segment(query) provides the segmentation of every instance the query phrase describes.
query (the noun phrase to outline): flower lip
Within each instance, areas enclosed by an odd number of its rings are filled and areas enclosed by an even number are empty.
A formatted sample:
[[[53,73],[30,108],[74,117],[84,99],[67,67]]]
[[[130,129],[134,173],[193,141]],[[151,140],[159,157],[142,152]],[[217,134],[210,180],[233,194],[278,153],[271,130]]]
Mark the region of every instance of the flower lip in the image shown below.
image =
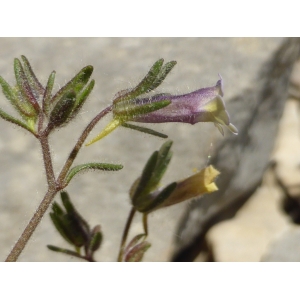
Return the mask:
[[[187,94],[180,95],[160,94],[147,98],[135,99],[133,105],[144,105],[152,102],[156,102],[166,100],[170,100],[171,102],[168,106],[150,113],[133,116],[131,121],[135,122],[152,123],[179,122],[194,124],[201,122],[213,122],[222,134],[224,133],[222,125],[226,126],[232,133],[236,134],[239,132],[234,125],[230,122],[230,118],[225,106],[223,98],[224,93],[223,90],[223,81],[221,76],[219,75],[220,79],[217,81],[216,85],[212,87],[202,88]]]

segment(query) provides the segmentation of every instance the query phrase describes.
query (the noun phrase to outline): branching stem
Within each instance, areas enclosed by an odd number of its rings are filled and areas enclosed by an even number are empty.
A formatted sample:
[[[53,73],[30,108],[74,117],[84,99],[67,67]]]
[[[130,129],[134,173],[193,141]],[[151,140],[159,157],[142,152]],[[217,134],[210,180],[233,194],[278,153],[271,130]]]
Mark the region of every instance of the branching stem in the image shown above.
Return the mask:
[[[25,247],[28,241],[37,227],[52,201],[56,194],[66,186],[64,182],[65,178],[77,155],[84,142],[88,135],[94,127],[101,119],[103,117],[112,110],[112,106],[109,106],[99,113],[87,126],[79,138],[76,144],[70,154],[65,164],[62,169],[60,174],[57,180],[55,178],[50,150],[48,137],[49,133],[46,129],[43,133],[42,130],[42,124],[39,124],[39,135],[36,136],[40,140],[42,151],[48,186],[48,190],[39,206],[31,219],[18,240],[11,251],[6,260],[6,262],[12,262],[16,261],[21,253]],[[92,261],[93,260],[92,256],[84,259]]]

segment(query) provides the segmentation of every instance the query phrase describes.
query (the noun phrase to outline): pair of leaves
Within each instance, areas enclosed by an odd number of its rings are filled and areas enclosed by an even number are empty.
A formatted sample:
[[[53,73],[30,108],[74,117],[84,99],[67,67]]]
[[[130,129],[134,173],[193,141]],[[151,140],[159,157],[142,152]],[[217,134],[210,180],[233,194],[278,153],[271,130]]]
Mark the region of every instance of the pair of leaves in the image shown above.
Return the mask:
[[[140,234],[133,238],[131,241],[124,250],[123,259],[126,262],[141,262],[145,253],[151,246],[150,242],[145,241],[146,235],[144,234]]]

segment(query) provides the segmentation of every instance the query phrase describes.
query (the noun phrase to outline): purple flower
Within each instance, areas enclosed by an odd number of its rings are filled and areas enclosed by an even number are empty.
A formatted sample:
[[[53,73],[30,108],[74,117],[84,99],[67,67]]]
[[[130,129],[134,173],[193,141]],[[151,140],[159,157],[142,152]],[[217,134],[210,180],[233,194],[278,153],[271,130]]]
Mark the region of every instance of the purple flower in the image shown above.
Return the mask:
[[[137,115],[133,116],[130,121],[136,122],[149,123],[181,122],[186,123],[195,124],[199,122],[213,122],[223,135],[224,134],[222,125],[226,126],[229,130],[235,134],[238,134],[238,130],[234,125],[230,123],[230,119],[223,100],[223,88],[221,75],[220,78],[214,87],[203,88],[187,94],[179,95],[175,95],[163,94],[154,96],[149,98],[137,99],[135,100],[134,105],[142,105],[165,100],[170,100],[171,102],[168,106],[150,113]]]
[[[113,110],[114,117],[112,121],[105,127],[103,131],[90,141],[87,145],[89,145],[101,139],[110,133],[119,126],[129,121],[135,122],[150,123],[180,122],[194,124],[200,122],[213,122],[223,136],[224,135],[223,126],[226,126],[233,134],[238,134],[238,130],[230,121],[229,115],[225,108],[225,104],[223,100],[223,89],[221,75],[219,79],[214,87],[203,88],[187,94],[179,95],[161,94],[146,98],[139,98],[122,101],[115,103]],[[151,108],[151,104],[167,102],[171,102],[168,105],[156,110]]]

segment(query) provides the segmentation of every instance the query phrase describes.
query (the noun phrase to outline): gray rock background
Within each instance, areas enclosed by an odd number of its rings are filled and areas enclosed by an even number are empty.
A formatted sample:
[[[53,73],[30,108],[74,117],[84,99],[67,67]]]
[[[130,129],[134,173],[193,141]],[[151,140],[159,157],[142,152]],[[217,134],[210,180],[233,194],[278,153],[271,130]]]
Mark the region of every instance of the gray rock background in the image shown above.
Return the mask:
[[[218,72],[223,76],[225,87],[225,100],[233,97],[254,84],[254,80],[261,66],[282,42],[282,38],[1,38],[0,43],[0,75],[10,82],[14,83],[13,68],[13,59],[23,54],[29,59],[38,77],[45,84],[51,71],[56,70],[56,88],[63,84],[84,66],[90,64],[94,66],[93,77],[96,81],[96,85],[77,122],[72,123],[52,136],[54,168],[58,172],[77,138],[91,118],[108,104],[116,92],[134,85],[146,74],[149,68],[157,59],[163,57],[166,61],[177,60],[177,65],[159,89],[160,92],[185,93],[202,87],[214,85],[218,79]],[[161,146],[162,140],[125,129],[119,129],[100,142],[89,147],[84,148],[76,160],[76,164],[91,161],[122,163],[125,167],[122,171],[114,173],[104,172],[87,173],[73,180],[67,190],[78,209],[92,225],[101,224],[104,232],[104,242],[96,257],[98,261],[116,261],[117,254],[122,232],[130,207],[128,192],[129,187],[139,174],[145,162],[152,152]],[[0,137],[0,220],[1,224],[0,239],[0,259],[4,260],[38,205],[46,190],[46,183],[40,151],[37,141],[23,130],[0,119],[1,132]],[[206,165],[207,159],[216,144],[222,137],[212,124],[159,124],[151,127],[166,133],[174,142],[173,148],[174,156],[169,169],[164,179],[165,183],[189,176],[195,168],[200,168]],[[165,261],[170,259],[173,242],[176,236],[177,225],[188,203],[184,203],[152,214],[149,218],[150,241],[153,245],[145,257],[145,261]],[[50,222],[50,217],[46,215],[19,259],[21,261],[74,261],[74,258],[50,252],[45,246],[49,244],[65,247],[66,243],[59,236]],[[130,235],[141,233],[141,219],[137,216]],[[91,138],[102,129],[108,121],[108,116],[98,124],[91,134]],[[11,112],[3,95],[1,96],[1,108]],[[234,125],[235,116],[231,114],[231,120]]]

